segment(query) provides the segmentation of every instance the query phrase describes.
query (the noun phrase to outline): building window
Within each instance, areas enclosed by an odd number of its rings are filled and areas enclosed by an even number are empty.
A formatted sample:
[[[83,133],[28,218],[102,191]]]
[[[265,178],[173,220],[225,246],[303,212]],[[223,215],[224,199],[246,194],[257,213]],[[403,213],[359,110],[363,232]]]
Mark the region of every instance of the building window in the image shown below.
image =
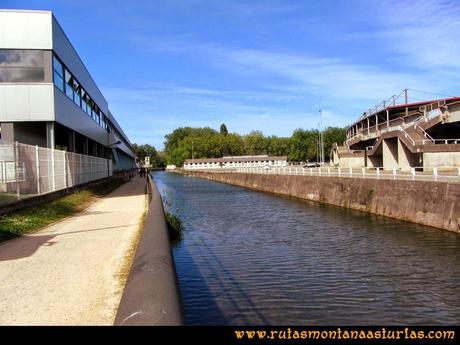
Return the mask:
[[[63,67],[59,60],[54,56],[53,57],[53,68],[54,84],[57,88],[63,92],[64,92],[64,76]]]
[[[73,78],[72,77],[73,81],[73,99],[75,104],[79,107],[81,107],[81,103],[80,105],[81,100],[80,91],[80,86],[78,82]]]
[[[102,117],[102,126],[105,130],[109,131],[108,122],[107,118],[104,114]]]
[[[93,102],[92,101],[88,94],[86,96],[86,104],[87,102],[86,112],[88,115],[88,116],[92,117]]]
[[[86,114],[87,108],[87,101],[86,99],[87,95],[84,89],[82,88],[80,88],[81,94],[81,108]]]
[[[98,106],[94,103],[93,104],[93,109],[92,116],[95,121],[99,124],[100,122],[100,115]]]
[[[35,82],[44,82],[44,62],[43,51],[39,50],[24,50],[0,49],[0,82],[8,83]]]
[[[116,133],[119,138],[126,146],[130,147],[127,141],[111,123],[91,98],[89,94],[85,91],[77,80],[64,65],[57,56],[53,55],[53,64],[54,84],[70,99],[80,108],[90,116],[97,124],[108,132],[112,130]],[[1,63],[0,65],[0,72],[1,70]]]
[[[95,120],[96,118],[96,114],[97,108],[96,104],[92,101],[92,105],[91,114],[92,119]]]
[[[66,69],[64,69],[65,83],[65,92],[69,99],[70,98],[73,102],[73,78],[69,71]]]

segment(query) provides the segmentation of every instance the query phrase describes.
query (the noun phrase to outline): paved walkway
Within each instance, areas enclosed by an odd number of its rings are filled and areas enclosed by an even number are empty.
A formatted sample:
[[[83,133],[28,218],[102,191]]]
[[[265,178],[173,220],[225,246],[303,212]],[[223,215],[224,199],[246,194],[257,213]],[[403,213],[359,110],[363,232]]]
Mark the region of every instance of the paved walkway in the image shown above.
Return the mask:
[[[107,196],[91,205],[88,209],[70,218],[46,228],[38,232],[0,245],[0,325],[112,325],[114,320],[123,289],[119,276],[139,229],[140,220],[146,206],[145,188],[146,180],[137,176]]]

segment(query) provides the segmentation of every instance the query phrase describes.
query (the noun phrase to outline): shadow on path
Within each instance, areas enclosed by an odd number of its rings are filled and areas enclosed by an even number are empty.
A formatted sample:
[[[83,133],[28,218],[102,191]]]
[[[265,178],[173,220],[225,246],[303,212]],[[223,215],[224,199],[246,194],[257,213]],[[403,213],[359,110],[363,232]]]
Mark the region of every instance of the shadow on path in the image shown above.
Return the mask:
[[[33,235],[14,238],[3,245],[0,242],[0,261],[13,260],[19,259],[30,256],[36,252],[39,247],[53,245],[58,241],[48,242],[53,238],[61,236],[87,232],[99,231],[126,228],[133,226],[139,226],[139,222],[135,224],[129,224],[117,226],[113,226],[87,229],[67,232],[54,234],[47,234],[46,230],[44,230],[44,235]]]

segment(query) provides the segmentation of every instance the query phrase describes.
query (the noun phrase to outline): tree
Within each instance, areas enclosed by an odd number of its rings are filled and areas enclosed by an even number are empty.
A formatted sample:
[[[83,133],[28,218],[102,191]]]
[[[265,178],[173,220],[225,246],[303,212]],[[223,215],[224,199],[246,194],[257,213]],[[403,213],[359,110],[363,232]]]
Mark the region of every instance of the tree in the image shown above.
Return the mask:
[[[168,164],[174,164],[180,167],[186,159],[195,158],[219,158],[228,155],[255,155],[266,154],[278,156],[282,156],[287,155],[289,160],[294,161],[316,161],[318,153],[318,130],[309,130],[299,129],[295,130],[290,138],[271,136],[267,137],[260,131],[253,131],[246,135],[242,136],[236,133],[228,133],[226,126],[222,124],[219,132],[209,127],[198,128],[186,127],[181,127],[176,129],[165,137],[165,154]],[[328,127],[324,133],[326,157],[328,156],[333,142],[343,142],[345,138],[346,129],[334,127]]]
[[[245,136],[243,138],[245,145],[245,150],[246,154],[250,155],[254,155],[267,154],[268,150],[268,141],[261,131],[255,131],[251,132]]]
[[[220,125],[220,134],[224,136],[228,135],[228,131],[226,126],[224,123]]]
[[[324,132],[324,137],[325,155],[328,159],[330,155],[330,152],[334,143],[338,143],[340,145],[344,143],[346,139],[346,128],[334,127],[328,127]]]
[[[287,156],[289,153],[289,143],[290,139],[283,137],[271,136],[267,138],[268,142],[268,154],[276,156]]]
[[[296,129],[290,139],[289,150],[289,154],[288,159],[292,161],[316,161],[317,157],[318,149],[318,130],[310,130]]]
[[[144,162],[145,161],[145,157],[149,157],[150,159],[150,163],[152,167],[160,167],[164,166],[164,161],[159,157],[158,153],[154,147],[148,144],[139,145],[137,144],[133,144],[132,146],[134,152],[140,161]]]
[[[166,139],[164,143],[165,151],[168,152],[174,148],[177,147],[180,141],[189,136],[199,136],[214,135],[218,133],[214,129],[207,127],[200,128],[184,127],[179,127],[169,134],[165,136],[165,140]]]

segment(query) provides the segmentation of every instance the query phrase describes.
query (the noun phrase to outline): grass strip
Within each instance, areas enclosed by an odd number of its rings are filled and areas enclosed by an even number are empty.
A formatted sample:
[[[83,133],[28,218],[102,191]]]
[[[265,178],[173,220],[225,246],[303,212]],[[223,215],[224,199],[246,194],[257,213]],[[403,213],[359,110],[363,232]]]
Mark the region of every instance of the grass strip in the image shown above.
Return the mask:
[[[85,189],[79,190],[71,194],[58,199],[54,201],[22,209],[0,217],[0,243],[10,239],[44,227],[52,223],[74,214],[88,207],[94,200],[107,194],[119,187],[125,182],[123,178],[111,178],[111,179]]]

